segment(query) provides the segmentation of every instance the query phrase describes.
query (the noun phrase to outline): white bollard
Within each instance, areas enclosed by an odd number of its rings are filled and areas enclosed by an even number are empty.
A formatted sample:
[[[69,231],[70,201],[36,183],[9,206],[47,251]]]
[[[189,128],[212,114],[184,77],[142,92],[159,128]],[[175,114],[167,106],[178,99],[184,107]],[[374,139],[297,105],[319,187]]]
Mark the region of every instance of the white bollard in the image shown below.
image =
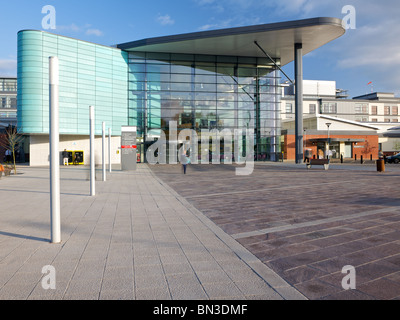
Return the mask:
[[[60,208],[60,166],[59,143],[59,62],[58,57],[49,57],[49,101],[50,103],[49,108],[50,112],[49,116],[50,120],[49,132],[50,140],[50,190],[51,224],[51,243],[56,244],[61,243]]]

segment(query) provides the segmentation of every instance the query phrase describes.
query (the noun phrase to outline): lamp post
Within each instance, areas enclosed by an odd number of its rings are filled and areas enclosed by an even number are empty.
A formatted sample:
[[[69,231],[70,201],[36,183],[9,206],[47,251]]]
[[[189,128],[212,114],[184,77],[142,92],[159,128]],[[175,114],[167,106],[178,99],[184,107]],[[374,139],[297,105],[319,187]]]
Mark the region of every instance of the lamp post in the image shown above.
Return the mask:
[[[328,129],[328,133],[327,146],[327,157],[329,160],[329,156],[330,142],[330,130],[329,132],[331,124],[332,123],[326,123],[326,125]]]

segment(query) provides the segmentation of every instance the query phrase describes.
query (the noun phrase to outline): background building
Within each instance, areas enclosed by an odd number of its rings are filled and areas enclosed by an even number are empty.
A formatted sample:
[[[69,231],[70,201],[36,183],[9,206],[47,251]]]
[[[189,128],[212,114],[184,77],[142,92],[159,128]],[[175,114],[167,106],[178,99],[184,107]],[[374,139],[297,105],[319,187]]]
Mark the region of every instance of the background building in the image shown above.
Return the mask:
[[[16,125],[17,121],[17,78],[4,77],[0,77],[0,127],[6,127],[9,125]]]
[[[329,159],[341,159],[345,160],[354,159],[375,160],[379,158],[380,145],[379,144],[379,127],[368,124],[325,115],[315,115],[304,118],[304,148],[311,158],[325,158],[329,155]],[[295,155],[294,144],[294,120],[286,120],[282,125],[283,142],[282,149],[284,153],[284,159],[290,160],[294,160]]]
[[[4,142],[6,138],[5,134],[5,130],[10,126],[17,126],[17,78],[11,77],[0,77],[0,139]],[[5,159],[5,148],[0,145],[0,163]]]
[[[349,99],[345,90],[336,88],[336,81],[304,80],[303,112],[304,120],[304,126],[305,146],[312,151],[314,156],[325,154],[328,148],[333,152],[332,158],[361,158],[359,157],[378,159],[379,150],[388,156],[400,150],[400,143],[399,136],[391,129],[398,126],[399,118],[400,98],[396,98],[393,93],[382,93],[376,92],[359,96]],[[294,160],[294,156],[290,141],[292,139],[295,114],[294,109],[294,85],[283,84],[283,89],[281,103],[282,126],[284,143],[285,159]],[[328,132],[325,123],[331,123],[331,135],[339,135],[334,139],[340,139],[328,144],[327,136]],[[318,149],[313,147],[319,142]],[[359,140],[364,138],[364,142]]]
[[[303,107],[303,111],[304,115],[316,115],[321,114],[359,122],[386,123],[392,123],[396,126],[400,119],[399,106],[400,108],[400,98],[395,97],[393,93],[382,93],[376,92],[359,96],[349,99],[343,90],[336,88],[336,81],[304,80]],[[294,112],[294,85],[283,84],[283,94],[281,102],[281,109],[282,119],[293,119],[295,115]]]

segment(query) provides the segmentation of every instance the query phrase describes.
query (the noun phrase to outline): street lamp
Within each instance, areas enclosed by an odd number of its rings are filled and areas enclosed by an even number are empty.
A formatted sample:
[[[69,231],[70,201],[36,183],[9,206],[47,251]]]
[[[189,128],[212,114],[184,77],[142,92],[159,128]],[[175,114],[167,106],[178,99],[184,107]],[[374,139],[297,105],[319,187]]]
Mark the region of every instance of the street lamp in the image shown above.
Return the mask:
[[[328,129],[328,133],[327,146],[327,157],[329,160],[329,156],[330,140],[330,133],[329,128],[330,130],[331,123],[326,123],[326,125]]]

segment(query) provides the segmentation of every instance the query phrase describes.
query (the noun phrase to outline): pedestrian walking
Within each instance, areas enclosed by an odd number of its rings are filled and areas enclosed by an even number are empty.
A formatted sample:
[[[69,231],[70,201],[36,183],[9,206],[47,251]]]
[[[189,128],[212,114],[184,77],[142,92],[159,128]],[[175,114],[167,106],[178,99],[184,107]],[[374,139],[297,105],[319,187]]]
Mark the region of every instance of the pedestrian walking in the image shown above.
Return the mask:
[[[5,159],[6,157],[5,161],[8,163],[11,163],[11,152],[8,148],[5,152]]]
[[[63,164],[64,166],[68,166],[69,162],[69,155],[66,149],[65,148],[62,154],[63,158]]]
[[[187,165],[189,162],[189,160],[186,154],[187,153],[183,151],[181,154],[180,159],[180,161],[183,167],[183,171],[185,175],[186,173]]]

